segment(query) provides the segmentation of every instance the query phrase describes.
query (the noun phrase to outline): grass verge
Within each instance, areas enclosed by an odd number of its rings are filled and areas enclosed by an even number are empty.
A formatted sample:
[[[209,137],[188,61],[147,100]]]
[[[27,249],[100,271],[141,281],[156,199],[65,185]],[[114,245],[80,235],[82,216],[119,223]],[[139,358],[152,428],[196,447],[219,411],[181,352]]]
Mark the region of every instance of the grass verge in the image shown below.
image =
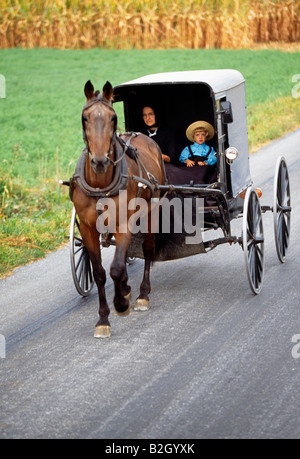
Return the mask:
[[[249,147],[250,153],[253,153],[268,142],[279,138],[291,131],[293,131],[300,127],[300,98],[280,97],[273,101],[269,101],[250,106],[247,113],[248,119],[248,131]]]
[[[40,183],[40,189],[27,189],[15,183],[10,184],[9,195],[6,197],[4,205],[0,210],[1,229],[0,232],[0,278],[10,274],[14,268],[31,262],[44,256],[48,253],[56,249],[67,241],[68,237],[69,228],[72,205],[69,199],[67,190],[63,189],[54,181],[46,180]]]
[[[250,151],[254,152],[258,147],[300,126],[300,99],[292,98],[291,93],[293,87],[292,76],[299,73],[299,52],[288,53],[276,50],[171,50],[165,51],[153,50],[111,51],[98,49],[86,51],[62,51],[46,49],[32,50],[0,50],[0,73],[6,77],[6,99],[0,99],[0,277],[4,277],[16,267],[44,256],[67,241],[72,207],[67,189],[58,187],[58,179],[67,179],[71,176],[83,145],[82,141],[80,113],[84,102],[83,85],[89,78],[100,88],[108,78],[115,85],[146,74],[166,71],[223,68],[234,68],[241,71],[246,80],[246,89]]]

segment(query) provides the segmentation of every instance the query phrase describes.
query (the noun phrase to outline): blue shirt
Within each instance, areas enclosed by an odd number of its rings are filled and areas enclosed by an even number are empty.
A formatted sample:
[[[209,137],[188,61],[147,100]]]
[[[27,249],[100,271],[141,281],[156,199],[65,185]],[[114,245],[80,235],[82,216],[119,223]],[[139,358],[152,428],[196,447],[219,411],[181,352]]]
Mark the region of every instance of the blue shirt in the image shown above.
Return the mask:
[[[204,144],[201,145],[195,142],[194,143],[191,147],[192,152],[195,157],[197,156],[204,157],[207,156],[206,163],[211,166],[215,165],[217,163],[217,159],[216,157],[214,148],[212,146],[211,149],[210,153],[207,157],[209,151],[210,147],[204,143]],[[188,147],[185,147],[181,153],[179,159],[180,163],[185,163],[185,160],[191,158],[191,155]]]

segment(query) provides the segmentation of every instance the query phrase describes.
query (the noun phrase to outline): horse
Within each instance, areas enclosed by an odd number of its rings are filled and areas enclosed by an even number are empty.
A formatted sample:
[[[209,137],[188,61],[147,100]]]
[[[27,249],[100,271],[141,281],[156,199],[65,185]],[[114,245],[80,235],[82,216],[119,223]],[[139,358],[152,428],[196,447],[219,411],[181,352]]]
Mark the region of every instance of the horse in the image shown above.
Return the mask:
[[[114,221],[114,228],[108,233],[114,237],[116,246],[114,256],[110,268],[110,275],[114,283],[114,307],[117,314],[123,316],[129,314],[132,308],[131,299],[131,288],[128,284],[128,277],[126,265],[126,259],[132,236],[130,225],[126,225],[126,229],[119,226],[125,223],[119,221],[120,212],[127,205],[127,223],[135,211],[129,208],[129,202],[137,198],[145,200],[147,206],[145,219],[151,220],[151,199],[160,197],[159,185],[165,184],[165,176],[161,150],[155,141],[141,133],[125,133],[121,134],[117,132],[117,115],[113,107],[113,89],[111,83],[107,81],[103,87],[102,92],[94,91],[94,87],[90,80],[85,83],[84,91],[86,102],[82,111],[82,122],[83,136],[86,146],[77,165],[75,173],[70,181],[70,195],[80,222],[79,227],[83,242],[88,252],[92,264],[94,280],[98,290],[99,302],[99,317],[94,334],[95,338],[105,338],[111,336],[111,329],[109,318],[110,311],[105,294],[106,272],[102,265],[100,244],[99,239],[100,235],[97,226],[97,220],[101,214],[101,201],[105,202],[108,197],[114,201],[115,216],[109,215]],[[134,306],[134,310],[148,310],[150,305],[149,294],[151,290],[150,277],[150,267],[155,255],[155,231],[150,232],[153,227],[149,224],[142,243],[144,258],[144,271],[139,293]],[[125,191],[126,202],[120,203],[120,194]]]

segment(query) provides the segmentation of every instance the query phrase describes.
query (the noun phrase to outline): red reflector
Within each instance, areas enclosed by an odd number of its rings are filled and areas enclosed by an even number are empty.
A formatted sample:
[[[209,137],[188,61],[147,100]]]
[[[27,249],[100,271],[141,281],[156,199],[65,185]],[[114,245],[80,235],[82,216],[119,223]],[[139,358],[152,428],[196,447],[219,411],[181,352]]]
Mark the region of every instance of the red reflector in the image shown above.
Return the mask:
[[[243,199],[245,199],[246,194],[247,190],[247,189],[243,191],[238,195]],[[259,198],[262,196],[262,190],[260,188],[256,188],[256,191]]]

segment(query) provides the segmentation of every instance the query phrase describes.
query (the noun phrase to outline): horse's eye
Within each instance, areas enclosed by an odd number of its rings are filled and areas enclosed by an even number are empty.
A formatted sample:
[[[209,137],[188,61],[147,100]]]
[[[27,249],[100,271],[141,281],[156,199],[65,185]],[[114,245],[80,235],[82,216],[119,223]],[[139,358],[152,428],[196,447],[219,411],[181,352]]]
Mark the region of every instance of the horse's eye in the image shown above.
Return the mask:
[[[83,121],[86,122],[88,121],[88,117],[84,115],[83,117]]]

